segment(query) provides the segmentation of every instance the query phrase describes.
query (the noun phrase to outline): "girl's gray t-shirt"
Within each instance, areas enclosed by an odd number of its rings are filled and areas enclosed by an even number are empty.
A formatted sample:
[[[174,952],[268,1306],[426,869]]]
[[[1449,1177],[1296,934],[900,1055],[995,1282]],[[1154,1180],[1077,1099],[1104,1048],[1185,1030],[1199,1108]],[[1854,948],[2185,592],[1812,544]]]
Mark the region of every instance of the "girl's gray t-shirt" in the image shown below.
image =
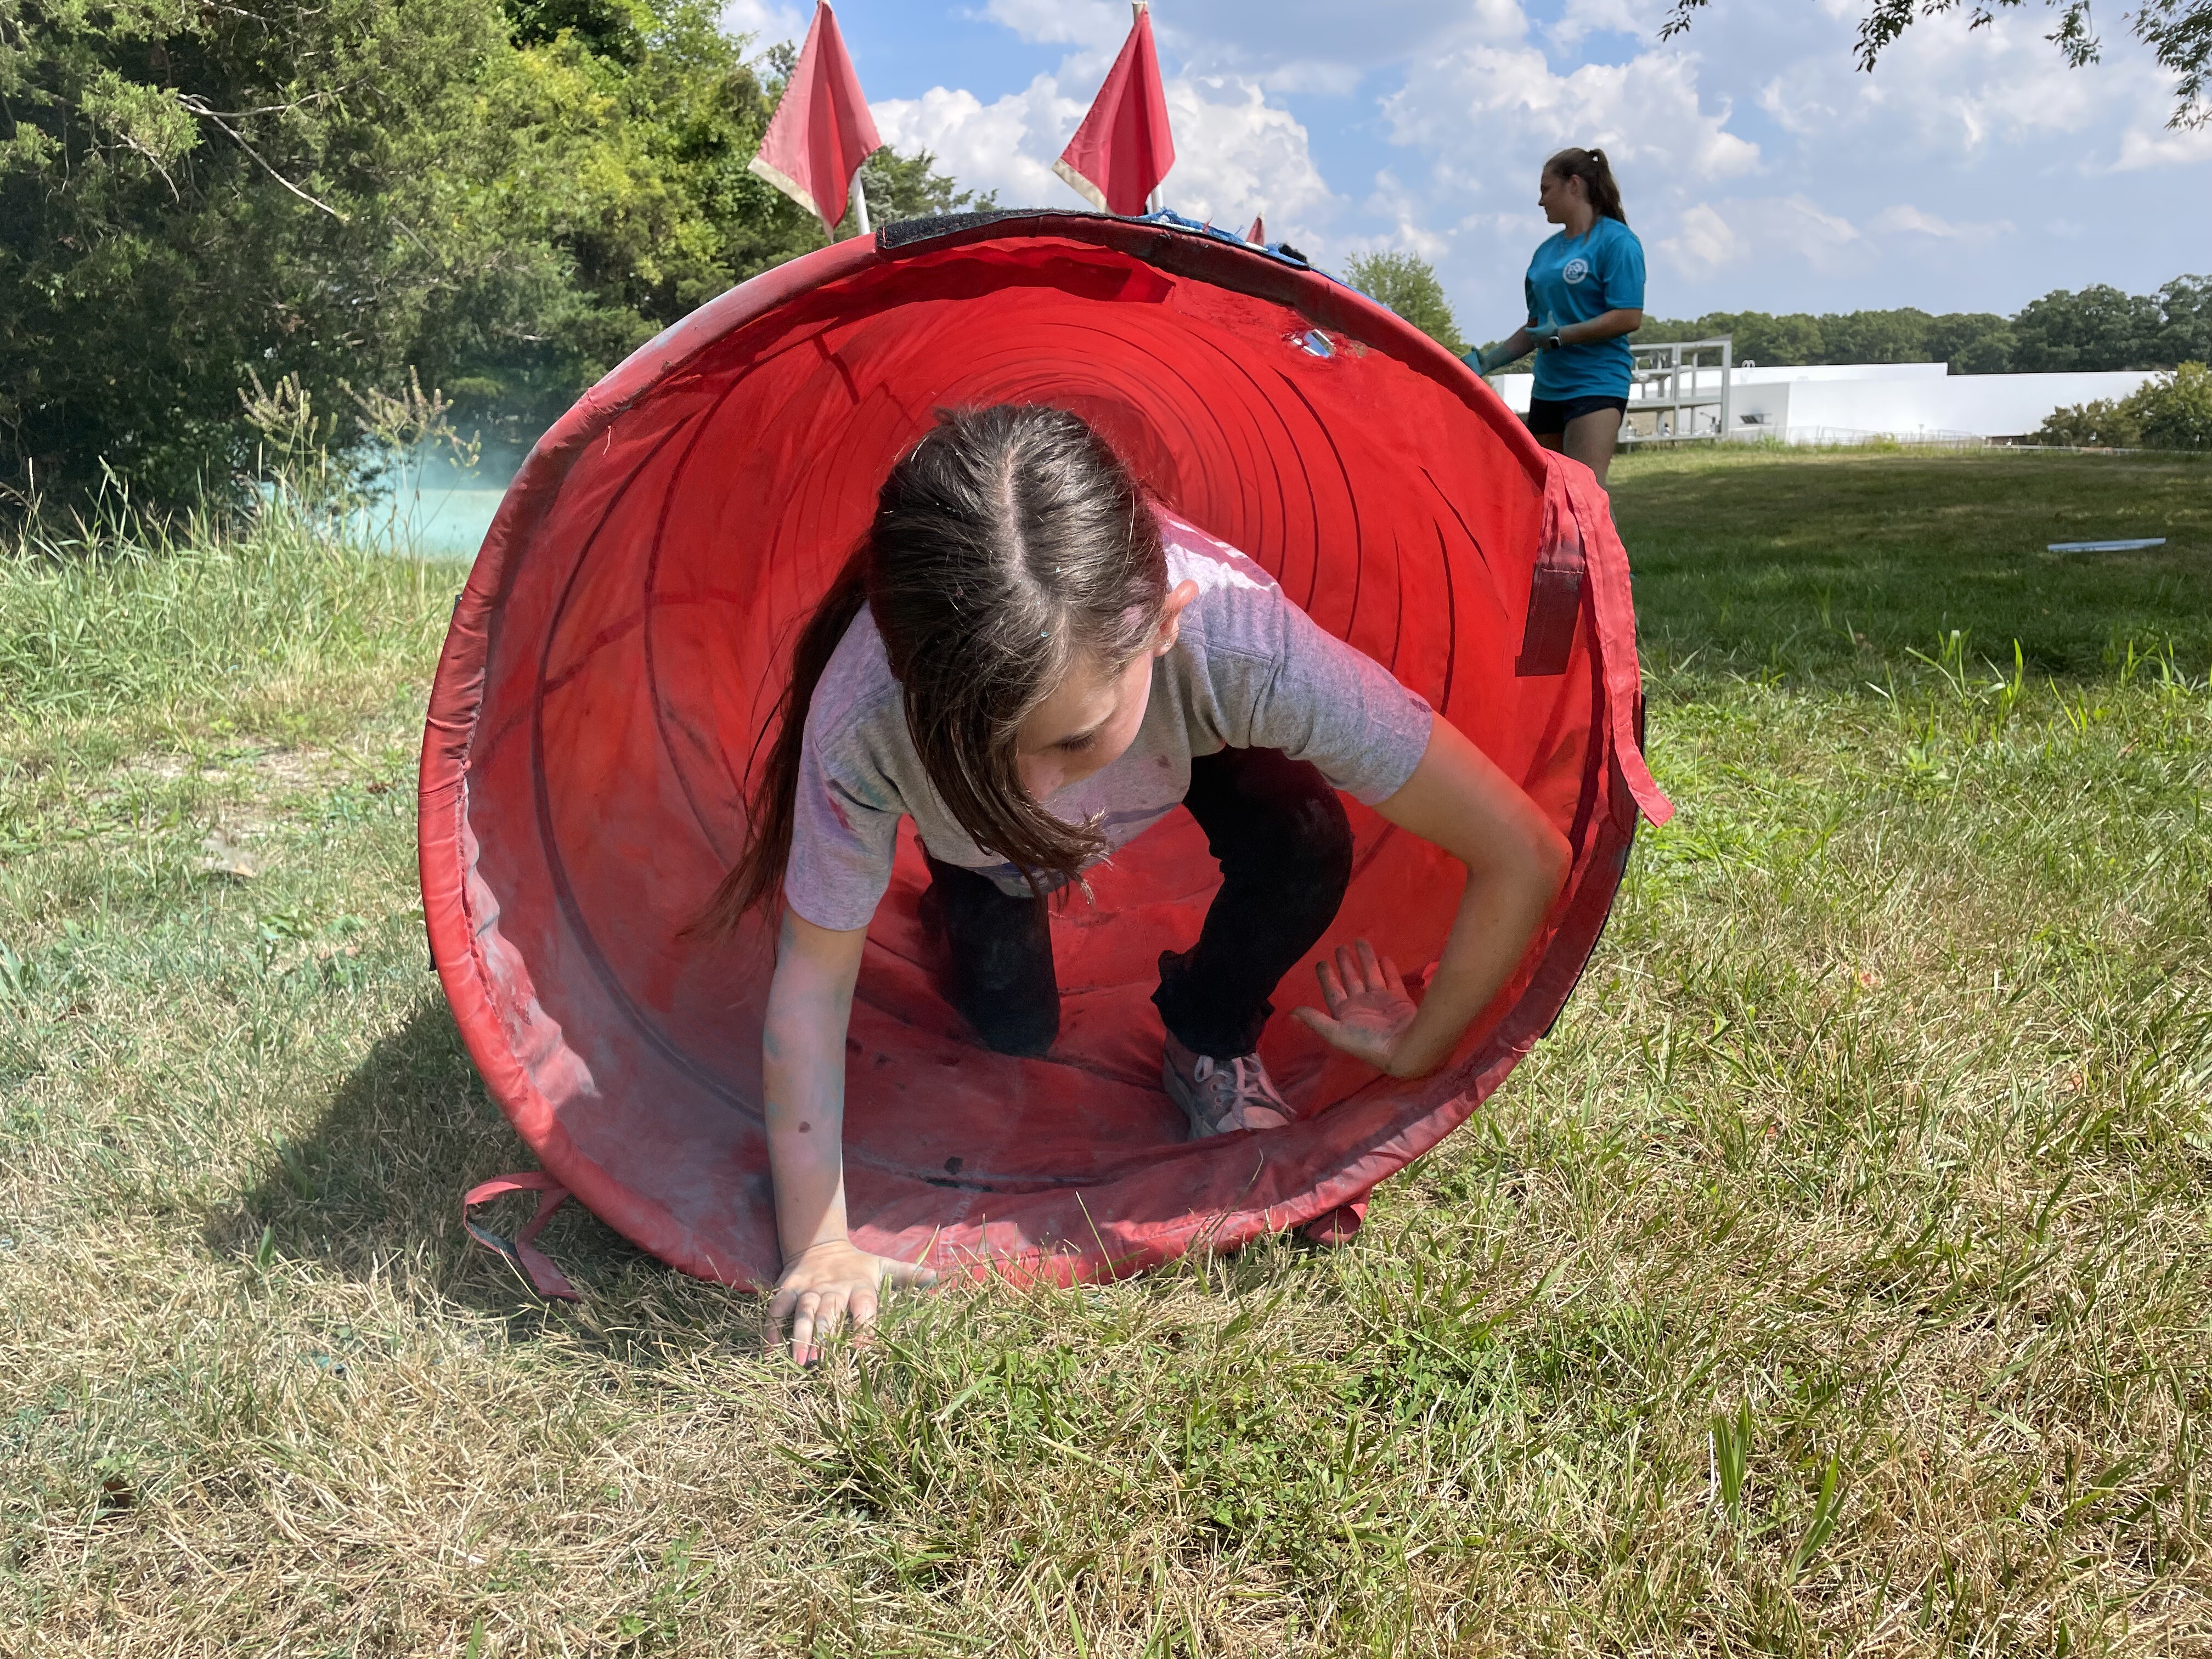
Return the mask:
[[[1270,748],[1314,764],[1332,786],[1370,805],[1391,796],[1410,778],[1425,750],[1434,718],[1429,705],[1366,655],[1322,630],[1245,555],[1162,511],[1169,586],[1191,580],[1200,595],[1183,611],[1176,644],[1154,664],[1148,709],[1131,748],[1109,766],[1050,797],[1045,806],[1070,823],[1095,819],[1112,848],[1126,845],[1170,813],[1188,793],[1191,760],[1231,747]],[[912,816],[922,844],[938,860],[977,871],[1012,895],[1031,890],[1017,866],[980,850],[951,816],[922,769],[907,728],[902,695],[871,615],[865,607],[847,630],[812,695],[805,721],[784,899],[799,915],[825,929],[866,927],[890,881],[900,817]]]

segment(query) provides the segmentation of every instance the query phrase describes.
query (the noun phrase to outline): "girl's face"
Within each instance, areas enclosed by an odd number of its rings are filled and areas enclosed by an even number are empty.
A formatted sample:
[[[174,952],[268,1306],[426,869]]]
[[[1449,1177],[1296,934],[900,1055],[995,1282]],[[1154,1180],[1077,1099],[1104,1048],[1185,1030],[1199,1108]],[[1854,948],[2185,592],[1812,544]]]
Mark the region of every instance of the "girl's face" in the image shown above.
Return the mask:
[[[1171,649],[1178,635],[1181,613],[1199,593],[1194,583],[1184,580],[1170,592],[1164,605],[1161,622],[1152,644],[1118,672],[1109,672],[1092,656],[1079,657],[1061,682],[1023,723],[1017,736],[1017,759],[1021,781],[1033,799],[1042,804],[1061,790],[1097,773],[1121,757],[1133,742],[1148,708],[1153,661]]]
[[[1540,178],[1539,204],[1548,223],[1565,226],[1569,221],[1570,203],[1581,203],[1586,198],[1586,187],[1580,177],[1547,171]]]

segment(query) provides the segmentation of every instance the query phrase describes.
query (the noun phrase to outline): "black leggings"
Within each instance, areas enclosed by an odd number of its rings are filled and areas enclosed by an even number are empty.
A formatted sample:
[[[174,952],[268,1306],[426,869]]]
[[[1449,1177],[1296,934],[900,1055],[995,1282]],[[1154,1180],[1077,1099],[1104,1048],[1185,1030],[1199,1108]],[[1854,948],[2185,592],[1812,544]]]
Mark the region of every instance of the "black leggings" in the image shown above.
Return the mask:
[[[1222,866],[1223,880],[1193,949],[1159,956],[1161,982],[1153,997],[1166,1029],[1193,1051],[1224,1060],[1253,1052],[1272,1007],[1269,994],[1330,926],[1349,884],[1353,848],[1344,805],[1313,766],[1271,750],[1228,749],[1193,761],[1186,806],[1207,835],[1209,851]],[[930,858],[930,910],[946,937],[951,1000],[988,1046],[1001,1053],[1034,1056],[1046,1052],[1059,1030],[1060,1005],[1044,899],[1007,895],[986,877]]]

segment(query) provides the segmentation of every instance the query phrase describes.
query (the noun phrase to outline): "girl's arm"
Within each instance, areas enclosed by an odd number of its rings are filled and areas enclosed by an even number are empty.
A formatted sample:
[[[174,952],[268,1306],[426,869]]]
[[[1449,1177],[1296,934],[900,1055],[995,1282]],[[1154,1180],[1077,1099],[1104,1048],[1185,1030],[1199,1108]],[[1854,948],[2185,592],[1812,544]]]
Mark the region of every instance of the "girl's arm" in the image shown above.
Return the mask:
[[[1421,761],[1407,782],[1376,808],[1384,818],[1446,850],[1468,867],[1465,888],[1437,969],[1417,1011],[1394,967],[1363,939],[1316,969],[1328,1012],[1300,1007],[1295,1015],[1333,1045],[1397,1078],[1424,1076],[1447,1060],[1469,1024],[1513,974],[1572,864],[1570,845],[1521,789],[1449,721],[1438,717]]]
[[[846,1037],[866,929],[830,931],[785,908],[763,1032],[763,1068],[769,1147],[783,1270],[769,1307],[772,1320],[792,1317],[793,1357],[803,1364],[819,1358],[821,1344],[848,1315],[856,1329],[873,1322],[882,1284],[927,1285],[936,1278],[928,1269],[859,1251],[848,1239],[842,1151]]]

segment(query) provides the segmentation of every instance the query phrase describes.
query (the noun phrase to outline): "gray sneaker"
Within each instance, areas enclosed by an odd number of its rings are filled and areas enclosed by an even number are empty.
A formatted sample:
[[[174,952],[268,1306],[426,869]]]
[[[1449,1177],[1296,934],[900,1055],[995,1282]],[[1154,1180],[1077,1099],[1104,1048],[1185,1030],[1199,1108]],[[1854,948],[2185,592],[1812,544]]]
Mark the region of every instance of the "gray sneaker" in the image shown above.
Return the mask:
[[[1256,1130],[1286,1127],[1296,1115],[1277,1091],[1256,1052],[1224,1061],[1192,1052],[1170,1034],[1166,1036],[1163,1085],[1189,1120],[1193,1139],[1249,1129]]]

